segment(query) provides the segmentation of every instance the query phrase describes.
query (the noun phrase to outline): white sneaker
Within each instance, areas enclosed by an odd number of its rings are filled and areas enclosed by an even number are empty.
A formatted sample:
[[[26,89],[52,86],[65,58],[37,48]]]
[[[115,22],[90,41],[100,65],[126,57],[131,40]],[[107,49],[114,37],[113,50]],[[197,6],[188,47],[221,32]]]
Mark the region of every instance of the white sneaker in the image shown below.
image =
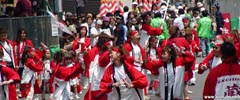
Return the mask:
[[[190,90],[188,90],[188,94],[192,94],[193,92]]]
[[[79,95],[83,94],[82,90],[79,94],[81,94]]]
[[[84,90],[88,90],[86,89],[89,87],[85,86],[83,88]]]
[[[75,97],[77,99],[81,98],[76,94]]]

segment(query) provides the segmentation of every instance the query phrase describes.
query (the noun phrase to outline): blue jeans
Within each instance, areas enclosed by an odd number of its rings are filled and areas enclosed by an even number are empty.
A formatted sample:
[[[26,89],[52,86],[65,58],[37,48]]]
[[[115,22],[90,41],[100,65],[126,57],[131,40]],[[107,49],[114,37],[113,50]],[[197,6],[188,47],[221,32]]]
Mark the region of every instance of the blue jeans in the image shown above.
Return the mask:
[[[200,44],[202,51],[202,55],[204,56],[208,55],[209,51],[209,46],[210,42],[208,38],[199,37],[200,39]]]

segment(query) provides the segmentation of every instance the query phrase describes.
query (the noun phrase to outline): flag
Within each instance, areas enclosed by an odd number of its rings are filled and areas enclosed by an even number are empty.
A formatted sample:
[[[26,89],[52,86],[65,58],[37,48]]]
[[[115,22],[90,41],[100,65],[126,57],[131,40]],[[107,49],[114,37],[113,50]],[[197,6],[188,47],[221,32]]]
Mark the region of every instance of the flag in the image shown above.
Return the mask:
[[[150,7],[148,2],[150,2],[148,0],[144,0],[143,4],[144,8],[144,10],[145,12],[150,11],[151,11],[151,7]]]
[[[58,21],[54,14],[48,10],[47,11],[47,12],[50,16],[52,20],[52,23],[57,25],[60,30],[67,33],[71,35],[73,35],[73,34],[69,29],[67,26],[62,23]]]
[[[230,18],[230,13],[222,13],[222,15],[224,19],[224,25],[222,30],[222,34],[229,34],[231,30],[231,21],[230,20],[231,16]]]
[[[100,16],[105,16],[108,12],[108,6],[106,5],[108,5],[106,0],[101,0],[100,4],[101,2],[100,6],[99,13]]]
[[[140,6],[144,5],[143,4],[142,0],[138,0],[138,5]]]
[[[123,8],[123,4],[122,0],[119,0],[118,5],[118,9],[121,13],[122,15],[124,13]]]
[[[237,17],[235,18],[231,18],[231,28],[232,30],[236,30],[237,29],[238,31],[239,27],[239,18]]]
[[[117,2],[116,0],[111,0],[109,1],[108,2],[108,12],[112,12],[112,13],[116,11],[117,9],[118,11],[118,7]]]

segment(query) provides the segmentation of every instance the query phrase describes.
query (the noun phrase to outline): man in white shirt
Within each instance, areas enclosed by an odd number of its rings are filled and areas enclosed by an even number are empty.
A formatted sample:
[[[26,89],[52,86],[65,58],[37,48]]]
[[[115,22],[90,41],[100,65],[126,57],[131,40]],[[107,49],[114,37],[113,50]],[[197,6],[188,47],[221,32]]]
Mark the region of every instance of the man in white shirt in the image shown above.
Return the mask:
[[[95,27],[92,27],[90,31],[91,33],[91,45],[93,48],[96,44],[98,40],[98,36],[102,33],[100,33],[101,31],[102,19],[101,21],[100,19],[96,21],[96,23]]]
[[[129,10],[128,6],[126,6],[122,9],[124,9],[124,13],[123,16],[124,18],[124,22],[126,25],[127,21]]]

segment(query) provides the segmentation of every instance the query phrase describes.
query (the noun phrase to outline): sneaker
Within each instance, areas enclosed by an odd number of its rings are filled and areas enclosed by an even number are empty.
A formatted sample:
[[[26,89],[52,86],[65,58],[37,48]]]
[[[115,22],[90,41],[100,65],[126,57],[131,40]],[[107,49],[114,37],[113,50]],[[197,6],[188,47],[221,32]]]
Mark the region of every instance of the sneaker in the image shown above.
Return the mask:
[[[79,95],[83,94],[82,90],[79,94],[81,94]]]
[[[81,98],[76,94],[75,97],[77,99]]]
[[[191,94],[194,93],[190,90],[186,91],[189,93],[187,94]]]
[[[148,96],[144,96],[144,99],[146,100],[150,100],[150,97]]]
[[[87,86],[85,86],[84,85],[83,90],[87,90]]]

